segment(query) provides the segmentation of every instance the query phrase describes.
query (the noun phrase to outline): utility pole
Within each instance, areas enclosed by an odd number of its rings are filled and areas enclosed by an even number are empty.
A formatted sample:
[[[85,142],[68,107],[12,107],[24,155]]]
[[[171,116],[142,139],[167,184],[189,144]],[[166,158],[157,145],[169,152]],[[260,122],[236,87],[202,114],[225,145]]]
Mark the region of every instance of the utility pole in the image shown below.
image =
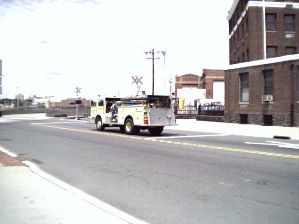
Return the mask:
[[[17,102],[17,108],[19,108],[19,95],[20,97],[19,91],[19,87],[18,85],[17,89],[16,102],[17,100],[16,104]]]
[[[154,85],[155,75],[155,60],[160,59],[160,57],[155,57],[155,51],[153,48],[151,51],[144,52],[146,53],[144,54],[148,55],[149,53],[150,57],[145,59],[151,59],[152,61],[152,95],[154,95],[154,91],[155,83]],[[156,51],[157,54],[165,52],[166,51],[158,51],[157,53]],[[166,53],[162,54],[165,55],[165,54]]]

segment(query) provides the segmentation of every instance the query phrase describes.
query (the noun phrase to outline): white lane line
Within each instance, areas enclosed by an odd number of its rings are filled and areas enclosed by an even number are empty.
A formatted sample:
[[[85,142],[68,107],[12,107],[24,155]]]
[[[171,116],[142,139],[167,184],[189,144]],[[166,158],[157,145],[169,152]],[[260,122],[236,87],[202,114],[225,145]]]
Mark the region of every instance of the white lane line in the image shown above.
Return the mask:
[[[53,118],[47,117],[17,117],[19,116],[14,117],[12,116],[6,115],[2,117],[0,117],[0,123],[8,123],[22,121],[39,120],[48,120]]]
[[[0,123],[6,123],[17,122],[17,120],[13,120],[7,119],[3,120],[5,119],[0,119]]]
[[[90,204],[103,211],[104,211],[112,216],[117,218],[125,222],[127,222],[127,224],[150,224],[148,223],[124,212],[102,201],[97,198],[90,195],[84,192],[79,189],[72,186],[55,177],[50,174],[47,173],[42,170],[35,164],[29,161],[23,161],[23,163],[27,165],[33,173],[34,173],[51,183],[63,189],[74,196]],[[4,148],[0,146],[0,151],[1,151],[13,157],[17,157],[17,155]]]
[[[52,118],[40,118],[36,117],[38,118],[30,117],[13,117],[15,118],[10,118],[8,119],[20,121],[25,120],[48,120]]]
[[[58,124],[66,124],[81,123],[87,123],[90,121],[61,121],[57,122],[50,122],[44,123],[40,122],[30,123],[33,125],[43,125]]]
[[[16,158],[18,155],[14,153],[13,153],[6,149],[0,146],[0,151],[8,155],[9,156]]]
[[[284,148],[299,149],[299,144],[288,143],[284,142],[271,141],[267,141],[265,142],[244,142],[245,144],[256,145],[274,146],[276,146],[280,148]]]
[[[185,138],[195,138],[210,137],[214,137],[227,136],[231,136],[231,134],[212,134],[208,135],[184,135],[172,136],[168,136],[154,137],[149,139],[170,139]]]
[[[71,122],[79,122],[77,123],[82,122],[90,122],[91,120],[90,119],[86,120],[77,119],[79,120],[73,119],[59,119],[60,121]]]

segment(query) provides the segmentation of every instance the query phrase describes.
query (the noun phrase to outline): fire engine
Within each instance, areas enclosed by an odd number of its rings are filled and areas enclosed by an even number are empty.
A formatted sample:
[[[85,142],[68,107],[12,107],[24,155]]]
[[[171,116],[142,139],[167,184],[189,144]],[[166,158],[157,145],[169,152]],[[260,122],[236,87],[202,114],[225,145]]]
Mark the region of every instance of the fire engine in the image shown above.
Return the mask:
[[[95,123],[98,131],[104,131],[105,128],[110,127],[119,127],[121,131],[122,131],[129,135],[135,135],[139,134],[140,130],[148,130],[151,135],[159,135],[162,133],[165,126],[175,125],[175,117],[171,100],[171,97],[162,95],[147,95],[149,96],[124,98],[112,97],[107,97],[99,98],[95,101],[92,102],[91,111],[91,118]]]

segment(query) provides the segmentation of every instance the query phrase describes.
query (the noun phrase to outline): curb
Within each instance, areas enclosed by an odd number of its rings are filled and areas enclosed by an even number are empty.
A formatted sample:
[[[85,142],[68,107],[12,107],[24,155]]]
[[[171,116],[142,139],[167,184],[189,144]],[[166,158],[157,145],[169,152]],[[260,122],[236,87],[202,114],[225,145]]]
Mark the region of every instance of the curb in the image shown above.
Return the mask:
[[[21,162],[30,169],[31,172],[36,175],[42,178],[48,182],[54,185],[55,185],[75,197],[98,209],[99,209],[112,217],[119,219],[119,220],[128,224],[148,224],[148,223],[124,212],[102,201],[97,198],[86,193],[77,188],[76,188],[57,178],[47,173],[42,170],[34,163],[30,161],[19,161]],[[0,151],[13,158],[17,158],[17,155],[4,148],[0,146]]]

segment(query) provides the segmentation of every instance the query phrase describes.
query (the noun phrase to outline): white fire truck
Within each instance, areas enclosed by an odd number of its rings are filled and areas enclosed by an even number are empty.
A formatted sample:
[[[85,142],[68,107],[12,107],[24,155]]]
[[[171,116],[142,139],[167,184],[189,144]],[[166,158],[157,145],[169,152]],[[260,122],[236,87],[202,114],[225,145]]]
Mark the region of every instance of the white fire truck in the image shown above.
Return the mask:
[[[92,102],[91,111],[91,119],[95,121],[96,127],[98,131],[103,131],[107,127],[118,127],[128,135],[139,134],[140,130],[149,130],[151,135],[159,135],[162,133],[164,126],[175,125],[175,117],[172,105],[171,104],[171,99],[169,96],[155,95],[149,95],[143,97],[125,98],[107,97],[98,99],[94,102]]]

